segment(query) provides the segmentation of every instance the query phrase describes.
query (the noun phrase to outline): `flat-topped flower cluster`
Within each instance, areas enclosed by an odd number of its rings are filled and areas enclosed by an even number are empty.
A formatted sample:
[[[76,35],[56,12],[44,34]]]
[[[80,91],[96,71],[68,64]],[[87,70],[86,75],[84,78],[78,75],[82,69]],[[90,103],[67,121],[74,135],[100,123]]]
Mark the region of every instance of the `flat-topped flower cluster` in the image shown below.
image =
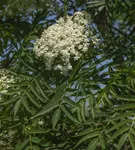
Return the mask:
[[[88,18],[84,16],[86,16],[85,12],[77,12],[72,16],[67,16],[65,21],[65,19],[64,18],[60,18],[54,25],[50,26],[46,29],[43,32],[40,39],[37,40],[34,44],[34,51],[37,57],[44,61],[46,66],[46,69],[49,70],[53,69],[54,70],[59,70],[62,74],[66,74],[69,70],[72,70],[72,65],[71,60],[77,61],[82,55],[88,51],[89,45],[89,39]]]
[[[10,75],[8,71],[5,69],[0,69],[0,92],[4,90],[9,88],[8,82],[9,83],[14,83],[15,81],[14,75]]]
[[[10,85],[8,84],[20,82],[24,80],[18,76],[16,76],[12,74],[6,69],[0,69],[0,100],[2,100],[2,95],[5,93],[7,93],[10,87]]]
[[[15,81],[14,76],[9,74],[9,72],[5,69],[0,69],[0,100],[2,99],[2,95],[1,95],[4,91],[5,93],[9,87],[8,83],[13,83]]]

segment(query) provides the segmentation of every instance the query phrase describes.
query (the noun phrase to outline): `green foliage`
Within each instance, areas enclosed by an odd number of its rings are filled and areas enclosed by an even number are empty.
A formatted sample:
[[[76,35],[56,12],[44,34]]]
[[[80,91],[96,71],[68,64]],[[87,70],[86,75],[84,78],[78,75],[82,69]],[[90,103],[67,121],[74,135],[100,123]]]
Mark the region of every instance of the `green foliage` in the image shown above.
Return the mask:
[[[46,71],[43,63],[37,59],[33,53],[33,41],[41,35],[43,28],[52,24],[54,20],[48,19],[48,15],[53,12],[47,7],[39,12],[35,12],[31,23],[21,19],[30,15],[26,12],[19,16],[18,22],[12,24],[7,18],[0,26],[0,33],[1,37],[0,41],[1,49],[1,62],[0,67],[9,69],[10,74],[20,78],[21,80],[15,83],[10,83],[6,93],[0,92],[2,99],[0,103],[0,147],[4,150],[8,149],[23,150],[50,150],[54,149],[77,150],[101,150],[116,149],[120,150],[135,149],[135,70],[135,65],[134,60],[135,50],[134,43],[135,39],[134,26],[134,1],[97,1],[98,0],[85,3],[84,1],[70,1],[66,3],[67,10],[75,10],[79,7],[84,10],[87,6],[87,11],[91,14],[93,21],[91,28],[95,34],[99,36],[101,40],[98,46],[91,45],[87,54],[79,60],[72,71],[65,77],[58,72]],[[61,16],[64,10],[64,2],[61,2],[61,6],[52,5],[57,11],[58,17]],[[16,15],[12,15],[12,19],[16,20]],[[41,7],[37,5],[37,11]],[[20,29],[20,24],[24,27]],[[26,32],[25,27],[29,28]],[[25,9],[30,11],[29,7]],[[17,10],[13,10],[19,13],[21,13]],[[104,19],[100,19],[101,15]],[[9,44],[11,46],[8,51]],[[16,51],[13,47],[17,47]]]

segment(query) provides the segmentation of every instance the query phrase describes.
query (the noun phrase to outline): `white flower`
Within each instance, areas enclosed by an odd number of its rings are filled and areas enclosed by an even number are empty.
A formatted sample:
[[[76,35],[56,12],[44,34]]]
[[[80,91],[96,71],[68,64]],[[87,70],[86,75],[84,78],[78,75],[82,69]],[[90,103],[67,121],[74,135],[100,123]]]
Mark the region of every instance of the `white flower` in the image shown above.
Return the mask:
[[[9,83],[13,83],[22,81],[23,80],[19,77],[15,77],[17,76],[10,74],[8,70],[4,69],[0,69],[0,100],[2,100],[2,94],[6,93],[7,92],[8,92],[10,85],[9,87]]]
[[[72,66],[70,65],[68,65],[67,69],[70,70],[72,70]]]
[[[79,59],[82,55],[88,51],[89,45],[89,30],[87,26],[88,24],[88,17],[86,17],[86,13],[84,12],[77,12],[72,16],[67,16],[67,18],[65,22],[64,18],[60,18],[54,25],[48,27],[48,29],[44,30],[42,34],[40,39],[38,39],[34,45],[34,51],[37,57],[38,58],[42,59],[45,63],[47,71],[48,70],[52,70],[50,69],[59,70],[64,74],[65,74],[70,70],[72,69],[71,59],[75,61]]]
[[[92,39],[93,44],[98,44],[100,40],[97,36],[94,36],[90,39]]]
[[[54,69],[55,70],[62,70],[62,65],[59,64],[55,66]]]
[[[9,72],[5,69],[0,69],[0,99],[2,99],[2,98],[1,94],[4,93],[6,93],[8,88],[9,88],[8,82],[9,83],[15,82],[14,81],[13,76],[10,75],[9,77]]]
[[[41,121],[38,121],[38,125],[40,126],[44,125],[44,121],[43,120],[39,120]]]
[[[79,45],[78,48],[78,49],[82,49],[83,47],[83,45]]]

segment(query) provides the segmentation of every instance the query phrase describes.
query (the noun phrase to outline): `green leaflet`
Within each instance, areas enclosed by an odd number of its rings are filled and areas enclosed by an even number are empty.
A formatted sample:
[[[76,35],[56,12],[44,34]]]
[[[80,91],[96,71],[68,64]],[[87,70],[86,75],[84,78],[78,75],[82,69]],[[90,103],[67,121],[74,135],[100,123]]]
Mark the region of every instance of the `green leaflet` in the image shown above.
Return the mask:
[[[129,133],[128,138],[132,147],[132,150],[135,150],[135,139],[131,133],[130,135]]]
[[[115,90],[111,87],[110,89],[110,93],[115,97],[117,98],[117,94]]]
[[[26,67],[33,71],[37,71],[32,65],[28,64],[29,63],[22,60],[24,59],[21,59],[21,60]]]
[[[98,140],[99,139],[95,138],[92,140],[91,141],[88,146],[87,149],[88,150],[95,150],[98,144]]]
[[[118,143],[118,148],[116,149],[120,150],[121,148],[124,144],[128,136],[128,133],[126,133],[122,135]]]
[[[128,109],[135,108],[135,103],[128,103],[130,104],[126,104],[113,108],[116,110],[121,110],[122,109],[123,110]]]
[[[95,99],[93,95],[91,93],[89,96],[89,103],[90,107],[93,107],[95,104]]]
[[[113,105],[111,101],[108,97],[106,93],[105,92],[104,97],[105,101],[110,105]]]
[[[81,122],[83,121],[81,116],[81,112],[80,108],[77,108],[77,117],[80,123]]]
[[[21,141],[17,141],[19,142],[15,145],[15,150],[20,150],[18,149],[21,144]]]
[[[15,103],[14,108],[14,116],[16,116],[16,115],[19,110],[21,104],[21,100],[19,100]]]
[[[113,125],[106,133],[106,134],[114,130],[118,129],[122,126],[127,124],[128,123],[132,122],[134,120],[128,119],[123,121],[122,121],[118,123],[115,124],[117,125]]]
[[[100,143],[102,149],[104,150],[106,147],[106,143],[104,138],[105,137],[101,135],[99,139],[99,143]]]
[[[79,140],[75,146],[76,147],[82,143],[83,142],[91,138],[96,137],[100,135],[100,132],[98,131],[96,132],[95,132],[88,134],[84,136]]]
[[[101,0],[94,0],[96,1],[88,2],[86,3],[90,6],[86,6],[90,8],[96,7],[103,6],[105,5],[105,1],[103,0],[99,1]]]
[[[61,113],[61,109],[59,108],[55,110],[53,114],[52,119],[53,129],[55,129],[55,127],[58,122],[60,118]]]
[[[49,112],[55,108],[59,106],[59,102],[57,101],[50,101],[43,109],[34,116],[33,115],[32,119],[36,117],[38,117],[44,115]]]
[[[63,97],[65,92],[66,92],[66,87],[67,89],[68,84],[63,84],[63,85],[57,88],[55,92],[55,95],[53,97],[51,101],[58,101]]]
[[[92,106],[91,111],[92,117],[95,118],[96,116],[95,108],[93,107]]]
[[[81,123],[77,120],[78,119],[74,117],[68,110],[64,105],[60,105],[60,107],[65,114],[66,114],[69,119],[76,123],[80,124]]]
[[[32,150],[30,149],[35,150],[40,150],[40,148],[38,146],[34,145],[30,146],[28,146],[23,150]]]
[[[135,97],[134,96],[130,97],[124,96],[126,97],[122,96],[117,96],[117,97],[119,100],[128,101],[130,102],[135,101]]]
[[[19,72],[18,76],[23,77],[29,80],[33,79],[33,76],[28,74],[24,74],[22,73],[20,74]]]
[[[129,126],[125,126],[123,127],[122,128],[117,130],[111,137],[111,141],[112,140],[123,133],[124,132],[131,129],[130,128]]]
[[[55,108],[59,106],[63,95],[64,95],[66,87],[67,87],[67,84],[63,84],[63,85],[58,88],[57,88],[55,93],[56,93],[47,105],[38,113],[34,116],[33,115],[32,119],[39,116],[44,115]]]
[[[40,143],[41,139],[40,139],[37,137],[31,137],[31,141],[34,143]]]
[[[35,150],[41,150],[40,147],[36,146],[37,145],[32,145],[32,149]]]
[[[111,121],[120,119],[125,118],[131,116],[129,117],[134,116],[134,112],[128,112],[124,113],[126,112],[122,113],[121,114],[116,116],[112,118],[107,120],[107,121]]]
[[[19,124],[16,124],[7,128],[7,129],[11,129],[17,127],[21,125],[21,123],[17,123]]]
[[[31,84],[30,87],[31,90],[36,97],[41,101],[45,103],[45,98],[40,95],[34,85]]]
[[[64,97],[63,100],[64,98],[63,103],[66,103],[73,107],[78,108],[79,108],[79,105],[78,104],[74,102],[70,99],[68,97]]]
[[[81,100],[80,104],[81,108],[79,109],[81,110],[80,113],[81,111],[81,116],[84,122],[85,120],[85,101],[83,100]]]
[[[29,82],[25,81],[21,82],[15,83],[8,83],[9,86],[18,86],[19,87],[24,86],[28,86]]]
[[[130,129],[132,134],[135,136],[135,129],[131,127]],[[133,121],[133,120],[132,119],[132,121]]]
[[[29,105],[26,98],[23,96],[22,95],[21,99],[20,99],[23,105],[28,112],[31,112]]]
[[[48,130],[41,129],[33,128],[28,132],[31,134],[45,134],[49,132],[51,130],[47,129]]]
[[[14,96],[16,97],[13,96],[10,100],[0,103],[0,106],[9,104],[14,102],[18,100],[19,98],[19,96]]]
[[[70,76],[69,82],[73,82],[71,81],[73,80],[75,75],[76,75],[76,72],[80,69],[81,63],[80,61],[79,61],[73,70]]]
[[[32,94],[32,93],[27,90],[25,92],[28,97],[35,106],[40,107],[39,102],[38,104],[37,100],[35,100],[35,99]]]
[[[39,82],[35,79],[35,83],[38,90],[47,101],[48,99],[46,95],[42,89]]]
[[[92,128],[87,128],[89,129],[86,129],[80,132],[79,134],[75,135],[75,137],[82,136],[83,135],[88,134],[95,131],[101,130],[101,128],[96,129]]]
[[[90,93],[89,100],[90,111],[91,113],[93,118],[97,117],[96,116],[95,107],[95,99],[93,95],[91,94]]]
[[[29,141],[28,139],[25,139],[22,143],[20,142],[16,145],[15,150],[21,150],[26,146]]]
[[[17,73],[12,71],[13,70],[9,70],[7,71],[14,75],[20,77],[22,77],[28,79],[33,79],[33,76],[28,74],[20,73],[21,72]]]
[[[89,119],[84,122],[84,126],[85,125],[98,124],[91,116],[90,119]]]
[[[29,42],[27,41],[31,40],[29,41],[34,40],[38,39],[38,36],[34,35],[30,35],[30,37],[29,35],[26,41]]]

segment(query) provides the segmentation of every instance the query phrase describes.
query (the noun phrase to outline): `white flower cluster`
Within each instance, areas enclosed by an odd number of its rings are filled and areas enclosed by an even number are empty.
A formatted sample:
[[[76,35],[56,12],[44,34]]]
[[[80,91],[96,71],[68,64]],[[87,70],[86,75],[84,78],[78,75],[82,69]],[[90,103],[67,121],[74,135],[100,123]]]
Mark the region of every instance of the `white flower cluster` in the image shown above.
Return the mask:
[[[2,94],[1,96],[2,93],[6,93],[8,89],[10,86],[9,87],[8,83],[14,83],[16,81],[14,75],[12,75],[5,69],[0,69],[0,100],[2,99]]]
[[[10,75],[8,71],[5,69],[0,69],[0,91],[2,91],[9,88],[9,87],[8,83],[12,83],[16,80],[14,80],[14,75]]]
[[[82,55],[88,51],[89,45],[89,31],[87,27],[88,27],[88,19],[85,12],[78,12],[71,16],[67,16],[66,21],[64,18],[60,18],[55,24],[49,27],[42,33],[41,38],[37,40],[34,44],[34,51],[37,57],[42,59],[45,63],[47,71],[48,70],[52,70],[50,69],[59,70],[62,74],[66,74],[69,70],[72,70],[72,65],[71,60],[75,61],[79,59]]]

